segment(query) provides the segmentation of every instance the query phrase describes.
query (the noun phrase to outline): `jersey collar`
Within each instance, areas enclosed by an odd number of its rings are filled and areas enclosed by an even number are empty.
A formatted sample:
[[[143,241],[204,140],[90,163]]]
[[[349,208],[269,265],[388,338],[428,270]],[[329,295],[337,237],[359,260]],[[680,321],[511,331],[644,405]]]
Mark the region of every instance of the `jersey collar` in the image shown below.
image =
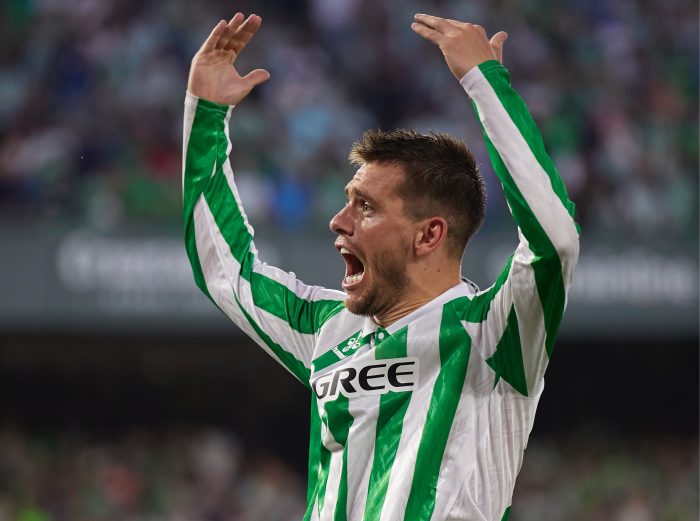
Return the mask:
[[[456,298],[464,296],[473,296],[478,290],[475,284],[463,278],[461,282],[447,290],[427,303],[386,327],[382,328],[377,324],[371,316],[365,317],[361,333],[361,337],[374,333],[380,329],[387,332],[389,336],[412,322],[437,309],[442,307],[445,303]]]

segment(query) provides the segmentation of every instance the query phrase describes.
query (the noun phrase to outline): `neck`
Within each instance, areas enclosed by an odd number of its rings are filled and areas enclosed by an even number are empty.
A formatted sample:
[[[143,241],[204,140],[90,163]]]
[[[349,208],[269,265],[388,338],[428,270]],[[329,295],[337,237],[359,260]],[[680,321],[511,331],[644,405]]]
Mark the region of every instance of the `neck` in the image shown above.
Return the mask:
[[[385,310],[373,316],[374,321],[381,327],[386,327],[411,313],[434,299],[446,291],[458,284],[461,280],[460,274],[448,277],[443,277],[438,280],[434,280],[414,281],[399,300]]]

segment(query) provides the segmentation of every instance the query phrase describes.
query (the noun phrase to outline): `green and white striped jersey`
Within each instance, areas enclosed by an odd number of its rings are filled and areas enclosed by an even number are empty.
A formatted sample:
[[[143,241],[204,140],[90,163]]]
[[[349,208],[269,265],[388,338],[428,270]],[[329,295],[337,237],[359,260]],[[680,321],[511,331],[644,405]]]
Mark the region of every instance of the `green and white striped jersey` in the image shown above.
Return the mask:
[[[253,240],[253,231],[242,208],[230,164],[229,120],[233,107],[222,106],[188,95],[185,103],[183,172],[185,244],[197,284],[208,297],[246,333],[312,391],[307,510],[304,520],[405,521],[449,520],[496,521],[507,518],[515,482],[544,383],[543,376],[566,303],[566,294],[578,256],[578,228],[573,219],[574,206],[545,149],[540,135],[522,100],[511,87],[507,69],[491,60],[469,71],[460,82],[471,99],[482,126],[490,158],[518,227],[519,243],[494,284],[482,292],[465,281],[386,328],[380,328],[369,318],[355,315],[344,309],[342,292],[303,284],[294,275],[260,262]]]

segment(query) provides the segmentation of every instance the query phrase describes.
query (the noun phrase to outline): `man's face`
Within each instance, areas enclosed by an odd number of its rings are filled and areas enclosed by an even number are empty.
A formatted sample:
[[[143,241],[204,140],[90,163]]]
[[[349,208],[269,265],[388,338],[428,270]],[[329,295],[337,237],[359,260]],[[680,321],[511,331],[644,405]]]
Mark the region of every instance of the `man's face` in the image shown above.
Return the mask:
[[[402,167],[387,163],[367,163],[360,168],[346,187],[347,203],[331,220],[329,228],[339,235],[335,244],[345,261],[346,271],[342,286],[346,294],[345,306],[348,310],[358,315],[377,315],[389,308],[402,297],[408,286],[407,266],[412,252],[412,222],[404,213],[402,200],[396,191],[404,176]]]

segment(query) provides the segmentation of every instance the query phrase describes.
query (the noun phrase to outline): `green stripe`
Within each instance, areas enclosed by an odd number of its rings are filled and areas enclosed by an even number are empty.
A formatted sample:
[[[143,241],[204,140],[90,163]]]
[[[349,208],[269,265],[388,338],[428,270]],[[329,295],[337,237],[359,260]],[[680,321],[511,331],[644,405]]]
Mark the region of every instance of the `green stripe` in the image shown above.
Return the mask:
[[[318,440],[319,446],[320,459],[319,466],[320,469],[317,487],[317,508],[319,515],[324,504],[327,482],[330,466],[331,452],[321,443],[321,435]],[[323,423],[328,421],[324,411],[324,418],[320,420]]]
[[[471,348],[471,340],[461,323],[460,316],[449,302],[444,306],[440,329],[439,345],[441,369],[434,385],[428,412],[418,450],[415,470],[404,518],[409,521],[427,521],[431,518],[435,505],[438,477],[449,435],[460,399],[466,376]]]
[[[212,298],[208,290],[199,259],[194,232],[193,230],[189,230],[189,225],[185,232],[185,241],[188,258],[189,258],[193,272],[194,279],[196,284],[200,289],[212,302],[216,303]]]
[[[185,243],[188,257],[192,267],[195,281],[198,287],[210,298],[197,252],[194,227],[194,208],[199,197],[206,187],[216,162],[217,141],[223,127],[223,119],[226,114],[226,110],[200,101],[194,116],[186,152],[183,191],[183,212]]]
[[[343,447],[343,458],[341,478],[339,485],[338,498],[334,519],[346,519],[347,499],[347,439],[349,431],[354,419],[349,412],[349,399],[341,394],[336,400],[327,402],[322,405],[320,423],[325,423],[336,442]],[[317,441],[319,445],[320,461],[320,471],[315,493],[319,512],[320,513],[324,505],[332,453],[321,443],[320,425]]]
[[[521,346],[518,324],[515,308],[516,307],[512,306],[507,321],[507,325],[492,357],[485,361],[495,371],[496,375],[494,386],[501,377],[521,394],[527,397],[528,393]]]
[[[495,60],[490,60],[479,65],[480,70],[491,86],[511,119],[518,129],[528,145],[532,153],[549,177],[552,188],[561,202],[573,219],[576,206],[569,199],[565,185],[545,148],[544,142],[538,129],[523,100],[511,86],[508,70]]]
[[[252,258],[249,258],[249,262],[245,265],[247,269],[242,269],[245,278],[249,277],[253,291],[253,297],[255,305],[284,320],[295,330],[302,333],[311,334],[316,333],[324,323],[337,314],[345,308],[343,300],[324,300],[308,301],[299,297],[287,287],[273,279],[256,272],[252,272]]]
[[[242,266],[242,276],[251,283],[255,305],[264,310],[288,322],[293,329],[302,333],[315,333],[328,320],[344,308],[342,301],[334,300],[306,301],[285,286],[259,273],[253,273],[254,257],[249,248],[253,238],[248,231],[243,216],[229,187],[222,168],[226,161],[229,143],[224,120],[229,108],[200,99],[197,105],[186,153],[184,185],[184,212],[186,247],[197,285],[209,296],[196,248],[193,213],[200,195],[204,193],[215,220],[233,255]],[[212,171],[216,163],[216,171],[212,178]]]
[[[399,445],[405,414],[411,399],[412,392],[389,392],[380,396],[380,402],[376,428],[374,455],[368,488],[368,494],[364,516],[364,521],[375,521],[380,519],[381,511],[385,500],[391,472]],[[407,326],[393,334],[375,348],[375,359],[407,358]]]
[[[501,521],[508,521],[509,519],[510,514],[511,510],[511,508],[510,506],[506,508],[502,517]]]
[[[495,147],[484,129],[484,134],[489,155],[495,171],[502,183],[514,216],[530,244],[530,249],[536,256],[532,263],[536,284],[543,309],[546,334],[546,353],[551,357],[555,337],[564,312],[565,294],[561,263],[555,248],[538,222],[512,178]],[[508,71],[499,63],[493,60],[480,64],[480,69],[511,119],[518,129],[536,159],[548,175],[552,189],[569,214],[573,219],[575,206],[569,199],[564,183],[547,153],[540,133],[525,104],[518,94],[511,88]],[[578,233],[580,228],[575,224]]]
[[[553,346],[557,331],[563,315],[565,300],[565,294],[561,263],[556,250],[513,180],[502,159],[482,125],[486,147],[494,170],[503,186],[505,195],[515,220],[528,241],[530,250],[534,253],[535,257],[531,264],[534,271],[536,285],[543,310],[546,335],[546,353],[551,357]],[[478,113],[478,109],[474,103],[474,110]]]
[[[224,237],[234,258],[243,265],[247,259],[253,237],[245,225],[242,214],[229,187],[221,164],[217,164],[217,169],[204,194],[208,205],[220,231]]]
[[[234,257],[241,264],[241,277],[250,282],[254,305],[287,322],[291,328],[301,333],[310,334],[316,333],[325,322],[344,309],[344,302],[337,300],[328,300],[308,301],[299,297],[291,290],[279,282],[254,271],[255,257],[250,248],[253,238],[245,224],[243,215],[229,186],[222,168],[218,169],[205,193],[205,197],[216,222]]]
[[[494,284],[483,293],[475,296],[471,299],[468,297],[459,297],[451,302],[459,312],[462,319],[468,322],[477,323],[481,322],[485,320],[490,310],[490,305],[506,281],[510,272],[513,256],[511,254],[505,265]]]
[[[235,301],[241,312],[254,330],[280,361],[283,365],[289,369],[295,377],[303,383],[306,387],[310,389],[310,370],[306,368],[302,361],[298,360],[294,356],[272,340],[257,324],[241,304],[236,294],[234,294]]]
[[[529,249],[536,255],[531,264],[534,271],[536,285],[543,310],[546,335],[546,353],[551,357],[553,346],[557,331],[563,315],[565,303],[565,293],[561,262],[554,246],[551,242],[519,190],[513,181],[501,158],[489,138],[485,135],[487,149],[494,168],[501,179],[508,178],[504,185],[505,193],[515,219],[529,243]]]
[[[303,521],[310,521],[313,514],[313,508],[318,495],[322,468],[321,464],[322,460],[322,450],[326,450],[320,442],[321,438],[321,421],[319,416],[318,403],[315,393],[311,393],[312,400],[310,418],[311,423],[309,441],[308,479],[307,498],[307,506]],[[327,450],[325,452],[329,454]]]
[[[229,136],[224,133],[217,146],[217,162],[221,167],[221,174],[213,183],[216,194],[221,196],[222,205],[217,210],[224,211],[229,210],[227,217],[220,220],[217,213],[212,209],[215,219],[235,258],[241,265],[241,276],[250,282],[254,304],[258,307],[285,321],[296,331],[308,334],[316,333],[324,322],[345,308],[342,301],[330,300],[308,301],[299,297],[283,284],[254,271],[255,257],[250,248],[253,238],[246,225],[243,213],[236,200],[223,171],[223,166],[228,159]]]
[[[329,428],[336,442],[343,447],[342,468],[337,497],[335,512],[333,518],[334,521],[347,521],[347,498],[348,494],[347,473],[348,462],[347,458],[348,454],[348,448],[347,441],[350,428],[354,420],[353,416],[349,413],[349,399],[340,394],[336,400],[325,403],[325,407],[329,420]]]
[[[360,330],[338,344],[335,349],[330,349],[312,361],[312,370],[315,372],[322,370],[354,354],[357,350],[370,342],[372,334],[365,335],[364,337],[359,337],[362,330]],[[344,356],[338,356],[339,351]]]

